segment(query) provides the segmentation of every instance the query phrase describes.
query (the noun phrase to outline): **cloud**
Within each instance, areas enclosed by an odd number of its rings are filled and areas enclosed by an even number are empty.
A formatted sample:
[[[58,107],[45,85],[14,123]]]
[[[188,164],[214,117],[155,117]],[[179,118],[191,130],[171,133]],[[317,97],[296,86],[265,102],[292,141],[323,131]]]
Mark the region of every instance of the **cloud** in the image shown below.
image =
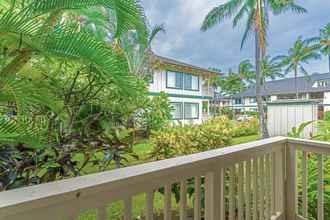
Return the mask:
[[[225,0],[142,0],[148,18],[151,24],[165,24],[167,34],[160,34],[153,44],[153,49],[156,53],[204,67],[216,67],[226,71],[230,68],[236,69],[239,62],[246,59],[254,60],[254,44],[252,40],[247,41],[243,50],[240,50],[240,46],[243,30],[244,32],[244,21],[234,31],[230,20],[227,21],[206,32],[201,32],[200,27],[207,13],[213,8],[227,1]],[[298,0],[298,3],[308,9],[309,13],[304,15],[296,15],[289,13],[275,17],[271,16],[271,23],[268,35],[268,52],[272,55],[285,54],[299,35],[310,37],[318,34],[319,29],[330,21],[329,10],[330,12],[330,1],[318,0],[309,1],[303,0]],[[326,58],[321,60],[311,63],[305,67],[311,72],[326,72],[328,67]]]

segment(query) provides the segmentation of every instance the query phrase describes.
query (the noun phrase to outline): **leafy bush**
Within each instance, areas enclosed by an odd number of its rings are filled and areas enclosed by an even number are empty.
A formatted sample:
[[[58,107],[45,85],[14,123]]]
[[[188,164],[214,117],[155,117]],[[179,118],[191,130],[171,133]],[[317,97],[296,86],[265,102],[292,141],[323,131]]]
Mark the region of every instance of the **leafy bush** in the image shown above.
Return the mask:
[[[259,123],[257,119],[255,118],[247,121],[238,122],[234,122],[233,129],[233,137],[237,137],[244,136],[254,135],[258,134],[259,130]]]
[[[154,131],[158,131],[163,128],[166,127],[172,118],[171,111],[172,110],[168,97],[165,93],[161,93],[160,96],[152,97],[154,98],[150,99],[147,105],[138,120],[138,122],[140,126],[145,132],[145,136],[147,137]]]
[[[326,111],[324,114],[324,120],[326,121],[330,121],[330,111]]]
[[[152,157],[156,159],[163,159],[181,155],[185,155],[208,150],[222,147],[227,146],[231,143],[233,132],[232,125],[227,117],[218,117],[199,125],[189,125],[182,127],[179,126],[177,127],[166,128],[162,130],[151,135],[151,141],[153,148]]]

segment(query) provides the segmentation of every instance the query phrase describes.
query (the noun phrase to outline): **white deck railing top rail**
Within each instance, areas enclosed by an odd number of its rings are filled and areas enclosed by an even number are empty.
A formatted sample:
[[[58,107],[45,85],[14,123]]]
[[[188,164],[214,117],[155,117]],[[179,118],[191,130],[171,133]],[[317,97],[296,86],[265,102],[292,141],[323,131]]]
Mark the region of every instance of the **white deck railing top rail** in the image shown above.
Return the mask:
[[[154,208],[154,195],[161,188],[164,201],[163,214],[165,220],[173,220],[172,188],[175,183],[180,188],[179,215],[180,220],[188,219],[188,208],[193,209],[193,220],[200,220],[203,216],[207,220],[279,219],[298,220],[308,219],[308,180],[307,151],[319,154],[318,165],[319,174],[318,179],[318,220],[324,220],[323,205],[323,154],[330,154],[330,144],[321,142],[280,137],[268,139],[176,158],[80,177],[44,184],[7,191],[0,193],[0,219],[13,220],[19,219],[32,220],[51,219],[49,220],[78,219],[81,213],[87,210],[96,210],[95,218],[101,220],[110,219],[107,212],[108,204],[118,201],[124,201],[123,218],[127,220],[133,219],[132,208],[132,197],[139,194],[145,194],[145,218],[149,220],[155,219]],[[298,151],[303,151],[302,164],[303,168],[302,205],[302,213],[298,213],[297,179],[296,156]],[[187,187],[193,188],[193,206],[189,207],[187,193]]]

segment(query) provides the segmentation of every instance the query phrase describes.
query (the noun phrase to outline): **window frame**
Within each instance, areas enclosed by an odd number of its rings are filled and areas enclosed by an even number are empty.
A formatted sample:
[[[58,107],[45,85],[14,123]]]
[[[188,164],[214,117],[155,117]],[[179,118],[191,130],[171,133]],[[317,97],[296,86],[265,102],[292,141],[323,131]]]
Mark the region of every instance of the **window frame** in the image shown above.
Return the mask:
[[[175,71],[166,71],[166,88],[172,89],[176,89],[183,90],[184,88],[184,73]],[[181,76],[181,87],[175,87],[175,86],[173,87],[168,85],[168,74],[169,72],[177,74],[178,72]],[[176,85],[176,80],[175,83]]]
[[[184,90],[189,91],[200,91],[200,77],[197,75],[186,73],[182,73],[184,74],[183,81],[183,86]],[[186,78],[187,76],[191,77],[195,76],[193,77],[197,77],[197,89],[190,88],[186,88]]]
[[[200,105],[199,103],[191,102],[184,102],[184,110],[183,115],[185,120],[199,119],[200,118],[200,114],[199,109]],[[197,109],[198,109],[197,113],[197,117],[186,117],[186,111],[185,113],[186,109],[186,104],[190,104],[197,105]]]
[[[172,119],[175,120],[183,120],[184,116],[184,103],[182,102],[170,102],[170,105],[173,106],[173,104],[180,104],[181,108],[180,106],[181,110],[181,116],[178,118],[174,118],[172,114],[170,115],[172,115]]]

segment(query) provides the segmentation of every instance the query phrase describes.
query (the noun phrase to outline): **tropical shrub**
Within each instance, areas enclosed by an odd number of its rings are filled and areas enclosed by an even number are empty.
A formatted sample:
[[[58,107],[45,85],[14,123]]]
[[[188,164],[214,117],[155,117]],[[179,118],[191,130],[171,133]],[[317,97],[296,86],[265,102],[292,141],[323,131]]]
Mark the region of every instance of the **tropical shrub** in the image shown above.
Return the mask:
[[[253,118],[253,119],[245,121],[239,122],[233,122],[233,126],[232,124],[233,130],[233,137],[237,137],[244,136],[254,135],[258,134],[259,130],[259,123],[257,119],[255,118]]]
[[[182,127],[181,126],[165,128],[151,135],[151,142],[153,146],[153,151],[151,154],[152,157],[158,160],[177,156],[190,154],[208,150],[222,147],[227,146],[231,143],[233,132],[232,126],[229,119],[226,117],[218,117],[199,125],[189,125]]]
[[[165,93],[161,93],[160,95],[148,100],[146,107],[143,109],[138,120],[138,123],[145,133],[145,137],[149,137],[149,135],[153,132],[159,131],[163,128],[167,127],[169,123],[172,118],[171,112],[172,108],[169,101],[168,97]]]
[[[330,121],[330,111],[326,111],[324,114],[324,120],[326,121]]]

